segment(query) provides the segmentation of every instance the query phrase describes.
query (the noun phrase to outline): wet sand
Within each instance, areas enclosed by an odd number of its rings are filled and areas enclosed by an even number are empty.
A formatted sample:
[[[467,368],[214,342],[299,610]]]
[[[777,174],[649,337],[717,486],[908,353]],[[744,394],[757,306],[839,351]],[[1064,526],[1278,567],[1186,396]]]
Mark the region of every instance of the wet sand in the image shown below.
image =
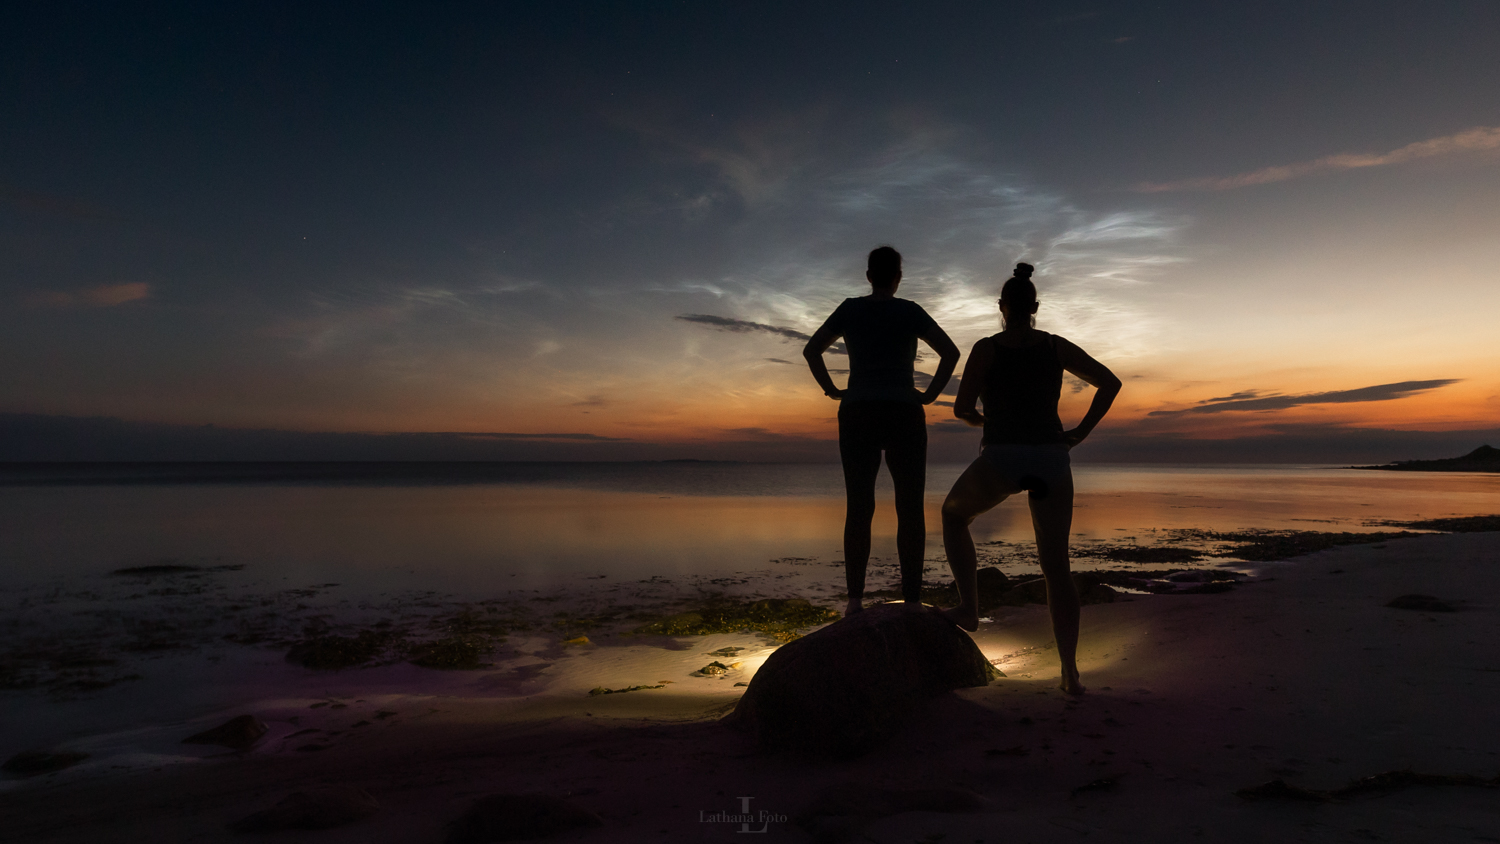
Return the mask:
[[[198,760],[117,770],[90,764],[16,783],[0,794],[0,840],[95,841],[117,840],[210,841],[240,839],[226,824],[308,786],[342,782],[366,788],[383,806],[375,816],[334,830],[269,834],[266,840],[434,842],[474,798],[494,792],[540,792],[567,797],[600,815],[605,826],[566,834],[560,841],[738,841],[738,824],[704,822],[716,813],[763,810],[788,819],[770,823],[762,840],[809,841],[793,821],[821,788],[847,782],[891,789],[957,787],[982,795],[987,808],[972,813],[909,812],[866,820],[858,834],[874,842],[990,842],[1130,839],[1152,841],[1500,840],[1500,804],[1493,789],[1421,786],[1329,804],[1240,798],[1234,791],[1275,779],[1316,790],[1390,770],[1491,777],[1500,771],[1500,741],[1491,715],[1500,689],[1500,663],[1492,644],[1500,625],[1500,533],[1425,536],[1329,550],[1263,568],[1261,581],[1219,595],[1133,595],[1129,601],[1085,607],[1080,663],[1089,692],[1077,700],[1059,693],[1044,606],[1000,610],[974,638],[1008,678],[938,700],[907,732],[859,760],[833,761],[762,752],[718,722],[768,649],[765,641],[742,634],[679,638],[676,651],[645,643],[593,648],[551,679],[518,667],[487,675],[492,694],[455,679],[428,694],[378,693],[415,667],[399,666],[327,675],[317,695],[293,695],[252,710],[273,729],[249,754],[183,749]],[[1420,592],[1459,603],[1459,612],[1444,613],[1385,608],[1391,597]],[[741,647],[740,667],[720,679],[687,677],[723,647]],[[198,731],[237,711],[161,726],[162,740]],[[587,689],[666,680],[666,688],[590,697]]]

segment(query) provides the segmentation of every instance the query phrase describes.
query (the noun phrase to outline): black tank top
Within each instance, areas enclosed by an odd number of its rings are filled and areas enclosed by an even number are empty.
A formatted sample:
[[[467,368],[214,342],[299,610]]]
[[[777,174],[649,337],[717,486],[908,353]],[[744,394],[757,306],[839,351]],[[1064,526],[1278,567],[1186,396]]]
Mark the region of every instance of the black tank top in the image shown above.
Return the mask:
[[[1063,371],[1057,352],[1055,336],[1040,331],[1044,336],[1040,342],[1024,348],[1009,348],[991,338],[993,354],[981,395],[985,420],[983,444],[1047,444],[1063,442],[1063,428],[1057,411]]]

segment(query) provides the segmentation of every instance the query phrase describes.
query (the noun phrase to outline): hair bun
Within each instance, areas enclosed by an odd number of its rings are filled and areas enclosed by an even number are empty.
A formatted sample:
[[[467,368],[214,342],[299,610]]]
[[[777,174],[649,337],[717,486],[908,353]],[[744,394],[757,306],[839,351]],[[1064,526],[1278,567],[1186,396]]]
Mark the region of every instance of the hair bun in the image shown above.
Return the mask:
[[[1013,275],[1017,278],[1026,279],[1030,278],[1034,271],[1034,267],[1027,263],[1018,263],[1015,268]]]

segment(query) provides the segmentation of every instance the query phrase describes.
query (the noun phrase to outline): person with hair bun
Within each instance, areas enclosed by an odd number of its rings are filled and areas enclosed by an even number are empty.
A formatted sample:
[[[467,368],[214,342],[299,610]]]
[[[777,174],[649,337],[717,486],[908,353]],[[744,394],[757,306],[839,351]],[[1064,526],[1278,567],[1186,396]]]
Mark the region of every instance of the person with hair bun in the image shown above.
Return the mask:
[[[936,400],[950,379],[960,356],[959,349],[919,304],[894,296],[902,278],[901,254],[892,247],[881,246],[869,253],[866,277],[872,287],[868,296],[845,299],[808,341],[803,353],[814,377],[826,395],[841,402],[838,413],[839,449],[845,478],[847,502],[844,541],[847,594],[846,616],[861,612],[875,506],[875,485],[883,454],[894,484],[898,524],[897,541],[903,596],[909,608],[919,609],[926,536],[924,504],[927,439],[924,406]],[[822,354],[842,336],[851,368],[847,388],[840,391],[832,381]],[[924,392],[915,389],[913,368],[919,338],[939,354],[940,363]]]
[[[1031,264],[1018,263],[1012,277],[1003,284],[999,306],[1003,321],[1002,332],[976,342],[966,363],[954,409],[955,416],[984,430],[981,454],[956,481],[942,507],[944,545],[960,596],[959,605],[944,612],[959,626],[971,632],[978,629],[977,560],[969,526],[976,517],[1024,489],[1027,493],[1062,674],[1060,687],[1069,694],[1083,694],[1076,659],[1080,617],[1079,600],[1070,570],[1068,545],[1074,492],[1068,453],[1100,423],[1121,389],[1121,381],[1107,368],[1068,340],[1034,328],[1034,316],[1039,308]],[[1096,388],[1092,403],[1080,424],[1065,431],[1057,410],[1064,370]]]

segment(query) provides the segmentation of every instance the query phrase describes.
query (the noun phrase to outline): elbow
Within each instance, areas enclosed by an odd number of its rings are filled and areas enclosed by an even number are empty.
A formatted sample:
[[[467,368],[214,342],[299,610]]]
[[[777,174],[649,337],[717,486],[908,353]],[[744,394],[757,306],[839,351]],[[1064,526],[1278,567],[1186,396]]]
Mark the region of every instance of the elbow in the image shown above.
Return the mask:
[[[816,349],[812,343],[805,345],[802,353],[804,358],[809,361],[816,359],[822,356],[821,350]]]

